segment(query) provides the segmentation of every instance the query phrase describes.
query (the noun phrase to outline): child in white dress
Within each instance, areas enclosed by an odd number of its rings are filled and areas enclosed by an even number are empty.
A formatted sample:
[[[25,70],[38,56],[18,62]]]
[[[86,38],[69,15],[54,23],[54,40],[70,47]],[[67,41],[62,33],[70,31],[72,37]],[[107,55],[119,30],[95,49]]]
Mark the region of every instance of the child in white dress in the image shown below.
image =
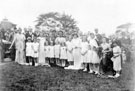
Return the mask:
[[[32,65],[38,66],[38,62],[39,50],[39,41],[35,38],[33,44],[32,42],[32,47],[33,55],[32,53],[33,57],[32,55],[33,58]]]
[[[49,63],[50,65],[49,58],[49,53],[50,49],[49,46],[49,42],[47,40],[45,43],[45,49],[44,47],[45,55],[45,61],[46,65],[50,66]]]
[[[69,64],[70,65],[66,68],[64,69],[72,69],[73,67],[73,54],[72,53],[73,49],[73,45],[71,41],[72,41],[72,37],[70,35],[66,43],[67,49],[67,60]]]
[[[54,64],[55,63],[54,56],[54,48],[53,41],[50,41],[49,49],[49,53],[48,57],[49,55],[50,64]]]
[[[27,39],[28,41],[26,43],[26,62],[30,65],[29,63],[33,62],[32,61],[32,45],[31,38],[29,36]]]
[[[66,66],[67,56],[67,50],[66,45],[63,41],[63,43],[61,43],[60,54],[61,66],[64,67]]]
[[[59,66],[60,64],[60,45],[58,41],[56,41],[54,47],[54,52],[56,64],[57,65]]]
[[[115,78],[116,76],[116,78],[120,76],[120,72],[122,68],[121,67],[121,49],[118,45],[117,42],[114,42],[113,45],[114,46],[113,49],[113,55],[114,55],[111,59],[113,62],[113,68],[116,72]]]
[[[84,70],[82,71],[87,71],[87,68],[88,64],[87,66],[88,62],[87,58],[88,54],[88,43],[86,37],[87,36],[83,36],[82,38],[81,47],[81,59],[82,65]]]
[[[91,47],[92,46],[88,45],[88,49],[87,58],[87,62],[89,66],[89,73],[92,73],[93,71],[92,56],[92,52]]]

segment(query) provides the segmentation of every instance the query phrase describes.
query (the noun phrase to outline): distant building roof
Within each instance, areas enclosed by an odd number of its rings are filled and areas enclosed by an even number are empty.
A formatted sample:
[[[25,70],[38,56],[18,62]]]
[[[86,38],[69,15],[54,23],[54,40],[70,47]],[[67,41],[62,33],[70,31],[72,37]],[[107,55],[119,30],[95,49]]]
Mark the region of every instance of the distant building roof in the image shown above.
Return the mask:
[[[123,24],[117,27],[118,28],[128,28],[133,24],[129,23],[125,23],[127,24]]]

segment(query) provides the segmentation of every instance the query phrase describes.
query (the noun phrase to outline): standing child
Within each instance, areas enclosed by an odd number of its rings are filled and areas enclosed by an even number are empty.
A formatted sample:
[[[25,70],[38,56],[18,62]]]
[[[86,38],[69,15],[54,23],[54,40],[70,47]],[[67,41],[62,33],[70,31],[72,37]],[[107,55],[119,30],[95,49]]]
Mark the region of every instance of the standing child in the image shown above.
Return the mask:
[[[118,47],[118,43],[115,41],[113,44],[114,48],[113,46],[113,57],[111,59],[113,62],[113,68],[116,72],[116,75],[113,77],[117,77],[116,78],[120,76],[121,66],[121,49],[119,45]]]
[[[49,55],[50,65],[54,65],[55,64],[54,55],[54,48],[53,41],[50,41],[49,50]]]
[[[46,65],[50,66],[49,63],[50,65],[49,54],[50,49],[49,46],[49,42],[47,40],[45,43],[45,61]]]
[[[33,57],[32,55],[33,59],[32,64],[34,66],[38,66],[38,62],[39,50],[39,43],[37,39],[38,38],[34,38],[34,41],[32,45]]]
[[[92,58],[92,53],[91,46],[89,44],[88,47],[87,60],[89,62],[87,62],[89,66],[89,73],[93,73],[93,69]]]
[[[60,54],[61,66],[64,67],[66,66],[67,58],[67,50],[66,45],[63,41],[63,43],[61,43]]]
[[[56,64],[57,65],[59,66],[60,64],[60,45],[58,41],[56,41],[54,47],[54,52]]]
[[[67,58],[69,65],[66,69],[72,69],[73,67],[73,54],[72,53],[73,49],[73,45],[71,41],[72,41],[72,36],[69,36],[69,37],[66,43],[67,49]]]
[[[88,62],[87,58],[88,54],[88,44],[86,36],[84,36],[82,37],[81,48],[81,57],[83,69],[83,71],[87,71],[87,68],[88,64],[87,66]]]
[[[31,38],[29,36],[27,39],[28,41],[26,43],[26,62],[29,66],[31,64],[28,64],[32,62],[32,45]]]

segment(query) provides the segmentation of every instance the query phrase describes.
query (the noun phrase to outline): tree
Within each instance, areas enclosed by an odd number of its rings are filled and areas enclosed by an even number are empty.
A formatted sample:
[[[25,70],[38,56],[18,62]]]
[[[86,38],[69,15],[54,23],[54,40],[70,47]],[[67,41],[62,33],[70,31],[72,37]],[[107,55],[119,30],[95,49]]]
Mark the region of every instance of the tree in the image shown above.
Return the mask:
[[[60,31],[61,30],[65,32],[65,34],[72,34],[74,32],[78,32],[79,29],[76,24],[77,24],[77,23],[74,18],[73,19],[71,15],[64,14],[66,13],[61,14],[57,12],[49,12],[51,13],[42,14],[38,16],[36,22],[37,22],[36,27],[39,27],[43,30],[49,30],[49,31],[53,30]]]

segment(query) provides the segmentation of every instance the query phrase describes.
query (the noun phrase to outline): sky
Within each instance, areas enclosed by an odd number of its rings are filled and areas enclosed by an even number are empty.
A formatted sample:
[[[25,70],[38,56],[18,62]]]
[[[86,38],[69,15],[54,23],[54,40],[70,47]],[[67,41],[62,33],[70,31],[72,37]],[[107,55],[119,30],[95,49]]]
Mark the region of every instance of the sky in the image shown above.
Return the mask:
[[[95,28],[98,28],[100,33],[104,33],[107,35],[114,33],[116,31],[116,27],[122,24],[129,23],[135,23],[135,0],[0,0],[0,21],[5,18],[23,28],[24,27],[32,26],[33,27],[36,23],[34,22],[40,14],[51,12],[54,12],[65,13],[72,16],[77,22],[77,24],[81,31],[85,32],[89,31],[93,32]]]

